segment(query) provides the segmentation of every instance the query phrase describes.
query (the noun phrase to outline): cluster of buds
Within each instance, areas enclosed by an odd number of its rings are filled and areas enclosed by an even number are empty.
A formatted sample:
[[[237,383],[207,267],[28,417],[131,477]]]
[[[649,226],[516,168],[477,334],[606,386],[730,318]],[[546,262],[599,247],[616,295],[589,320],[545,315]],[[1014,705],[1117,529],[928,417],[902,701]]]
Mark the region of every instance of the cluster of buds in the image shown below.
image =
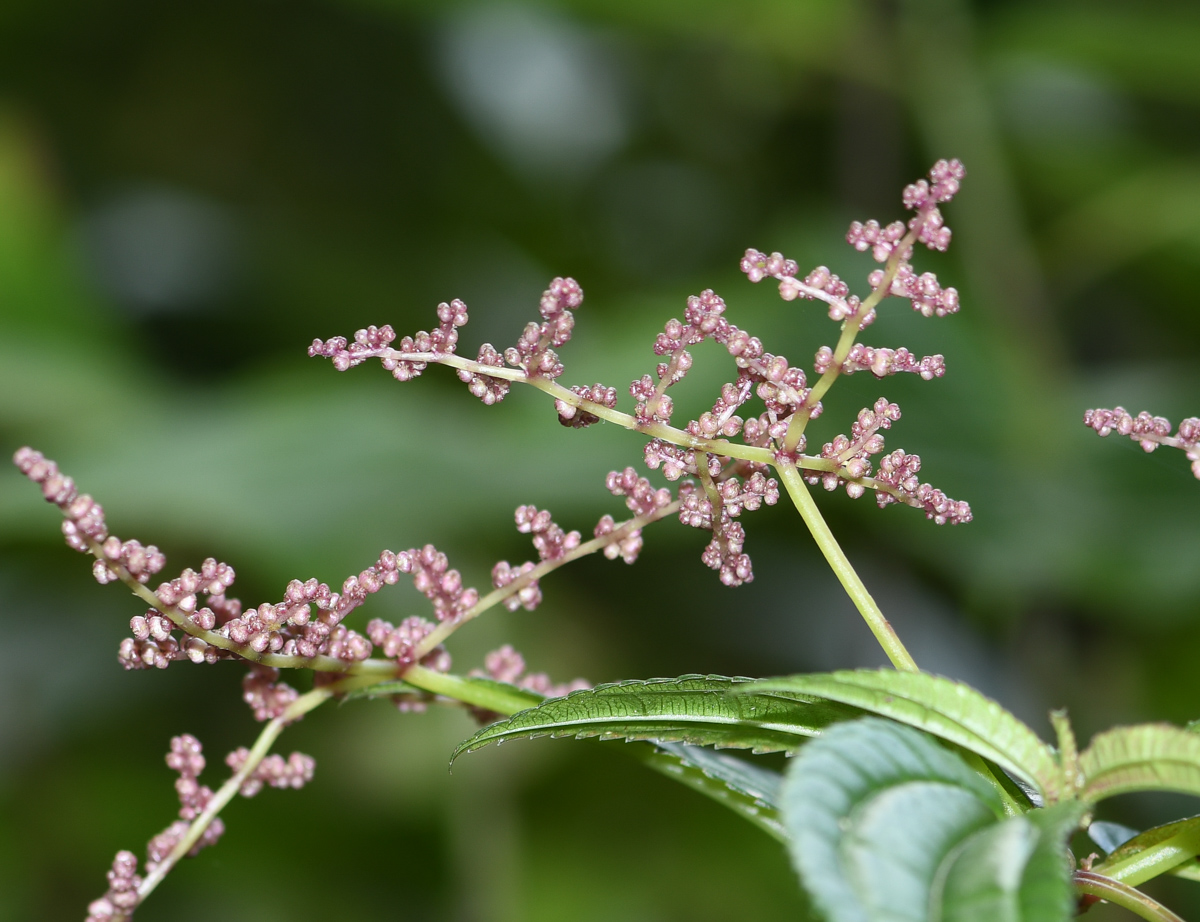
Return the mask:
[[[344,371],[371,358],[380,358],[384,366],[399,381],[408,381],[420,375],[429,362],[411,358],[415,354],[425,354],[431,357],[454,354],[458,339],[458,328],[468,323],[468,310],[461,300],[440,303],[437,310],[439,326],[431,332],[421,331],[414,336],[401,338],[396,350],[391,345],[397,336],[390,324],[382,327],[370,326],[355,333],[354,342],[348,342],[345,337],[337,336],[325,341],[315,338],[308,351],[310,357],[322,356],[330,359],[337,370]]]
[[[528,377],[559,378],[564,369],[553,347],[560,347],[570,340],[574,325],[573,309],[578,308],[583,299],[582,289],[573,278],[555,278],[542,296],[539,307],[543,320],[541,324],[532,322],[527,325],[516,345],[505,350],[504,357],[509,364],[524,370]]]
[[[702,563],[719,573],[719,578],[724,585],[734,587],[753,580],[752,560],[744,553],[745,531],[740,522],[733,521],[745,510],[754,511],[764,505],[774,505],[780,497],[778,483],[758,470],[743,482],[732,473],[734,466],[723,467],[720,459],[708,455],[708,463],[704,472],[710,486],[701,492],[690,482],[681,487],[679,519],[684,525],[713,531],[713,537],[701,555]]]
[[[573,428],[584,428],[599,421],[599,416],[573,405],[561,399],[556,399],[555,408],[561,425]],[[597,382],[591,387],[577,385],[570,388],[572,393],[583,399],[614,410],[617,404],[617,390]]]
[[[434,624],[418,616],[409,616],[397,626],[383,619],[374,619],[368,624],[367,631],[372,641],[388,658],[395,659],[402,669],[417,662],[417,650],[420,644],[434,629]],[[450,654],[440,645],[420,660],[423,666],[441,672],[448,672],[451,664]]]
[[[197,781],[206,764],[201,744],[193,735],[183,734],[172,738],[165,764],[179,775],[174,785],[180,802],[179,818],[149,841],[147,848],[146,874],[152,874],[161,863],[167,860],[188,834],[192,825],[208,807],[214,791]],[[105,895],[89,904],[87,922],[110,922],[117,919],[128,919],[141,900],[137,858],[131,851],[123,850],[117,854],[108,875],[109,888]],[[247,797],[254,796],[264,786],[299,788],[312,779],[316,761],[306,755],[294,751],[287,759],[277,755],[268,756],[260,762],[241,784],[240,793]],[[187,857],[194,857],[203,849],[216,843],[224,833],[224,822],[218,817],[211,820],[187,852]],[[248,749],[240,748],[227,756],[226,761],[235,773],[241,770],[249,757]]]
[[[869,347],[861,344],[854,344],[841,365],[841,372],[848,375],[861,371],[869,371],[878,378],[900,373],[915,373],[925,380],[942,377],[945,373],[945,358],[940,354],[918,358],[907,349],[902,347],[896,350]],[[816,354],[814,368],[818,374],[825,374],[834,364],[833,349],[823,345]]]
[[[832,442],[824,444],[821,454],[822,459],[835,460],[842,466],[837,470],[819,476],[825,489],[831,491],[844,483],[848,494],[853,498],[861,497],[866,490],[859,481],[871,473],[871,457],[878,454],[884,449],[885,442],[880,430],[890,428],[892,423],[900,418],[901,412],[899,406],[881,397],[872,407],[861,409],[852,427],[850,437],[840,433]]]
[[[968,502],[951,500],[940,490],[919,481],[918,474],[921,463],[919,456],[896,450],[880,460],[876,479],[879,484],[890,488],[892,492],[876,487],[876,499],[879,506],[883,507],[897,501],[923,509],[927,518],[939,525],[948,524],[964,524],[972,521],[972,513]]]
[[[286,758],[277,754],[268,755],[245,777],[239,789],[241,795],[248,798],[256,796],[265,785],[279,789],[299,789],[312,780],[315,768],[315,761],[312,757],[299,752],[294,752]],[[249,750],[243,746],[225,756],[226,765],[235,773],[240,772],[249,758]]]
[[[490,406],[504,399],[510,388],[510,381],[467,369],[460,369],[458,373],[460,380],[467,384],[469,391],[486,405]],[[498,368],[504,366],[504,360],[500,353],[489,343],[483,343],[478,353],[477,361],[480,365]]]
[[[14,455],[14,465],[31,480],[39,485],[46,500],[58,506],[64,516],[62,528],[66,542],[72,549],[85,553],[91,552],[96,544],[102,548],[103,557],[96,561],[92,572],[101,585],[119,578],[117,568],[122,567],[142,584],[164,567],[165,558],[154,545],[144,546],[136,541],[122,542],[119,538],[109,535],[102,506],[89,495],[79,493],[72,478],[62,473],[55,462],[29,447],[21,447]]]
[[[745,369],[750,380],[765,380],[764,363],[769,363],[772,357],[764,352],[761,341],[730,323],[724,316],[725,301],[709,289],[688,298],[683,322],[673,318],[666,323],[654,346],[654,354],[667,359],[656,366],[656,380],[647,374],[631,383],[630,392],[635,400],[635,416],[639,423],[669,422],[674,407],[666,389],[682,380],[692,366],[692,357],[687,348],[710,338],[726,348],[740,369]],[[735,435],[741,421],[730,425],[731,413],[717,424],[717,431],[728,429],[728,436]],[[712,415],[721,416],[728,407],[720,400]]]
[[[1119,406],[1113,409],[1090,409],[1085,412],[1084,423],[1104,438],[1114,432],[1138,442],[1144,451],[1151,452],[1161,445],[1176,448],[1185,451],[1195,477],[1200,480],[1200,418],[1190,417],[1181,421],[1174,435],[1168,419],[1142,411],[1135,417]]]

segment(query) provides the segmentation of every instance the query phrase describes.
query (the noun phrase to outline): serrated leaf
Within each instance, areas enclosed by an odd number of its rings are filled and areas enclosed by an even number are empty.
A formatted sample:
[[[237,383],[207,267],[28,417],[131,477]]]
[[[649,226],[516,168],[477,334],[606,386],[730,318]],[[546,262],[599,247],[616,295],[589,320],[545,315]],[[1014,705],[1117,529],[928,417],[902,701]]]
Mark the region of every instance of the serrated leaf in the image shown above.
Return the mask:
[[[1079,757],[1079,766],[1085,780],[1079,796],[1094,801],[1119,794],[1143,790],[1167,790],[1200,795],[1200,734],[1170,724],[1144,724],[1134,726],[1114,728],[1096,735],[1088,747]]]
[[[828,922],[967,922],[1063,922],[1072,912],[1063,840],[1086,806],[1075,802],[1006,819],[998,792],[959,757],[919,731],[887,720],[866,718],[830,728],[823,736],[804,747],[789,768],[781,796],[793,862],[808,892]]]
[[[1192,817],[1155,827],[1129,837],[1112,850],[1105,860],[1092,868],[1096,872],[1134,886],[1168,872],[1194,879],[1200,870],[1195,858],[1200,849],[1200,817]],[[1116,826],[1117,824],[1093,823],[1088,830],[1094,841],[1098,841],[1094,830],[1096,826]],[[1121,827],[1123,831],[1134,832],[1126,827]]]
[[[762,681],[748,687],[747,691],[788,691],[808,694],[852,706],[907,724],[947,740],[994,763],[1034,787],[1047,803],[1054,803],[1064,792],[1063,775],[1052,749],[1037,736],[1032,729],[994,701],[965,684],[932,674],[884,670],[850,670],[824,674],[800,675]]]
[[[651,767],[720,803],[759,826],[781,842],[788,838],[778,809],[779,790],[783,780],[781,774],[752,764],[744,760],[702,747],[670,742],[660,742],[655,744],[644,744],[638,757]]]
[[[515,738],[560,737],[671,741],[728,748],[744,748],[756,752],[791,751],[832,723],[859,716],[860,710],[795,694],[764,693],[732,696],[727,694],[730,689],[753,680],[715,676],[685,676],[674,679],[655,679],[602,685],[547,701],[480,730],[457,748],[452,758],[489,744]]]

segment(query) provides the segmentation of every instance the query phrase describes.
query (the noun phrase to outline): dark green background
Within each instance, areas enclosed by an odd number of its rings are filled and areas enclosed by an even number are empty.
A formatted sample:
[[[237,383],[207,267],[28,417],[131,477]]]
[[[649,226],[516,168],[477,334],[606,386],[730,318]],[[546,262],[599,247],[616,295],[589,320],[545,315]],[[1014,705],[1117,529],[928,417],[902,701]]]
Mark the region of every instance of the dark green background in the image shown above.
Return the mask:
[[[922,453],[927,478],[976,510],[970,526],[936,529],[913,510],[830,496],[817,499],[864,578],[923,667],[971,681],[1047,733],[1046,708],[1068,705],[1082,737],[1114,722],[1200,717],[1200,488],[1181,453],[1098,439],[1079,422],[1086,407],[1122,405],[1170,416],[1199,415],[1200,17],[1194,4],[799,0],[456,5],[382,0],[161,2],[10,0],[0,5],[0,449],[38,446],[105,504],[114,533],[160,545],[176,571],[211,554],[234,564],[246,603],[276,600],[290,577],[340,581],[390,549],[435,542],[474,585],[486,585],[492,562],[532,555],[510,520],[515,505],[533,502],[586,534],[601,514],[623,509],[602,487],[606,471],[640,462],[640,441],[617,427],[565,430],[532,391],[485,409],[443,368],[402,387],[375,366],[342,376],[303,353],[310,340],[389,321],[402,333],[431,325],[436,302],[462,296],[473,309],[462,351],[512,343],[553,275],[574,275],[587,291],[563,381],[618,386],[653,369],[652,338],[692,293],[712,286],[728,300],[730,318],[800,365],[837,332],[814,303],[786,304],[736,271],[747,245],[835,268],[861,292],[872,263],[840,241],[850,219],[902,217],[899,190],[942,155],[963,158],[969,178],[946,212],[956,238],[950,253],[917,257],[963,293],[961,315],[931,322],[891,302],[865,342],[947,355],[948,376],[934,383],[859,375],[838,384],[812,434],[818,443],[848,428],[857,409],[884,394],[905,408],[888,445]],[[138,919],[669,920],[794,919],[804,911],[781,850],[746,823],[621,757],[618,743],[531,742],[445,763],[471,725],[456,712],[401,716],[380,701],[317,712],[281,740],[316,756],[317,778],[303,793],[270,791],[228,809],[225,840],[171,875]],[[81,918],[117,848],[138,849],[175,815],[172,777],[161,761],[171,735],[192,731],[206,744],[216,784],[222,754],[256,734],[232,665],[124,674],[114,653],[137,606],[120,587],[99,588],[59,538],[57,513],[10,467],[0,472],[0,919]],[[653,527],[636,566],[589,559],[546,581],[537,613],[490,614],[452,642],[456,670],[509,640],[536,669],[599,681],[694,672],[759,675],[874,664],[882,659],[794,514],[782,505],[745,518],[757,581],[729,591],[697,560],[706,538],[669,522]],[[704,347],[676,400],[682,420],[708,407],[731,363]],[[1197,809],[1185,798],[1131,798],[1105,806],[1105,816],[1141,826]],[[423,598],[406,586],[375,597],[358,620],[425,612]],[[1160,888],[1186,915],[1200,908],[1191,883]]]

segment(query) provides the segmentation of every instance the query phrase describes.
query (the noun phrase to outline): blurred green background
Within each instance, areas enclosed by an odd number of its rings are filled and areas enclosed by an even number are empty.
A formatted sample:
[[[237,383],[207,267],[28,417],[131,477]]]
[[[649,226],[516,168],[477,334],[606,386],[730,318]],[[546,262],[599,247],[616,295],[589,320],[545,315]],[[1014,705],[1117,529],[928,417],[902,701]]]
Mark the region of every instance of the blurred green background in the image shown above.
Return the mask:
[[[586,534],[601,514],[623,509],[602,487],[607,470],[640,462],[640,441],[617,427],[563,430],[540,394],[519,392],[485,409],[443,368],[401,387],[374,365],[343,376],[304,355],[309,341],[389,321],[402,333],[431,326],[436,302],[462,296],[473,310],[462,351],[513,342],[551,276],[574,275],[587,291],[563,382],[617,385],[653,369],[652,340],[689,294],[712,286],[728,300],[731,319],[801,365],[837,332],[814,303],[786,304],[736,271],[747,245],[835,268],[861,292],[873,263],[841,241],[850,219],[902,217],[899,190],[944,155],[967,163],[963,193],[945,210],[956,237],[950,253],[917,257],[963,293],[961,315],[931,322],[891,302],[865,342],[947,355],[948,377],[933,383],[856,375],[834,389],[813,439],[846,431],[857,409],[884,394],[905,408],[888,445],[922,453],[926,477],[976,510],[970,526],[936,529],[913,510],[820,496],[835,531],[922,667],[971,681],[1047,733],[1046,708],[1068,705],[1082,737],[1115,722],[1200,717],[1200,490],[1181,453],[1097,438],[1080,424],[1086,407],[1121,405],[1178,418],[1200,413],[1200,9],[1183,3],[782,0],[460,4],[367,0],[156,2],[149,0],[6,0],[0,7],[0,450],[38,446],[105,504],[114,533],[162,546],[175,570],[212,554],[235,565],[247,604],[277,598],[290,577],[340,581],[390,549],[435,542],[474,585],[486,585],[492,562],[532,556],[511,509],[532,502]],[[225,840],[170,876],[138,919],[662,920],[797,919],[805,912],[780,848],[744,822],[621,756],[618,744],[542,741],[483,751],[446,772],[448,752],[472,727],[459,712],[399,715],[386,702],[359,702],[313,714],[281,741],[316,756],[317,779],[301,793],[270,791],[228,809]],[[215,784],[223,754],[256,734],[233,665],[124,674],[114,656],[137,605],[118,587],[99,588],[60,539],[57,513],[11,467],[0,470],[0,920],[81,918],[117,848],[137,849],[175,816],[172,776],[161,761],[171,735],[191,731],[205,742]],[[651,529],[637,565],[587,560],[546,581],[538,612],[488,615],[451,643],[457,671],[509,640],[535,669],[599,681],[690,672],[760,675],[881,663],[882,658],[793,513],[782,505],[746,518],[755,583],[729,591],[698,560],[705,536],[666,522]],[[676,400],[681,419],[708,408],[730,362],[704,347]],[[1186,799],[1145,797],[1106,804],[1104,816],[1142,827],[1197,808]],[[414,589],[377,595],[357,620],[426,612]],[[1195,883],[1158,887],[1186,915],[1200,909]]]

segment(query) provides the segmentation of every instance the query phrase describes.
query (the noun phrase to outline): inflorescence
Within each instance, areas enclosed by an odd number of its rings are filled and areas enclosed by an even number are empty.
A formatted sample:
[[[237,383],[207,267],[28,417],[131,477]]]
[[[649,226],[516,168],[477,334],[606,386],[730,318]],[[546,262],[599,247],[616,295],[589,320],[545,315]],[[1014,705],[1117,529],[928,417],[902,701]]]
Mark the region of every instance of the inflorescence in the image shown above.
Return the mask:
[[[871,291],[862,299],[824,265],[802,275],[795,260],[749,248],[740,265],[751,282],[774,278],[784,301],[818,300],[842,327],[838,342],[815,352],[812,381],[804,370],[728,320],[726,302],[710,289],[688,298],[681,319],[671,318],[653,342],[656,367],[628,385],[632,412],[618,410],[618,388],[601,383],[565,387],[557,382],[565,370],[558,351],[570,341],[584,292],[572,278],[554,278],[540,300],[540,320],[528,323],[513,346],[501,350],[485,342],[473,361],[457,355],[460,330],[469,320],[467,305],[457,299],[437,306],[437,328],[398,339],[392,326],[361,328],[352,338],[314,339],[308,355],[328,358],[340,372],[375,358],[400,382],[419,377],[430,364],[449,365],[484,405],[503,401],[513,382],[528,383],[552,397],[559,422],[574,429],[609,421],[645,436],[643,462],[674,486],[656,486],[632,467],[609,473],[605,487],[633,513],[625,522],[603,515],[588,540],[556,524],[548,511],[524,504],[514,513],[518,531],[531,536],[538,561],[496,563],[486,595],[465,585],[462,576],[433,545],[382,554],[369,567],[345,580],[339,592],[316,579],[290,581],[279,600],[248,608],[228,594],[236,578],[232,567],[212,557],[149,589],[166,560],[158,548],[109,534],[102,507],[39,452],[22,447],[13,461],[64,514],[63,533],[69,546],[94,557],[93,575],[101,584],[120,580],[148,605],[120,646],[117,659],[127,669],[163,668],[184,658],[198,664],[240,659],[251,667],[243,683],[244,698],[259,721],[269,722],[254,750],[238,749],[225,760],[236,773],[222,790],[251,796],[264,786],[299,787],[312,777],[312,759],[265,755],[283,725],[350,685],[448,672],[451,658],[442,643],[453,631],[494,605],[532,610],[542,601],[540,578],[582,555],[596,552],[632,564],[642,549],[644,527],[670,515],[711,535],[700,557],[728,587],[754,579],[741,515],[779,502],[782,483],[816,536],[820,515],[807,497],[805,483],[859,497],[871,490],[881,507],[897,502],[917,507],[938,525],[970,522],[971,508],[919,480],[921,458],[900,449],[885,453],[884,433],[901,417],[899,406],[881,397],[817,453],[806,454],[806,426],[822,415],[822,397],[841,374],[869,372],[879,379],[904,371],[930,381],[945,375],[944,357],[856,343],[886,297],[904,298],[924,317],[943,317],[959,311],[958,292],[910,265],[916,243],[944,251],[952,238],[938,207],[953,198],[965,173],[958,160],[940,161],[901,197],[913,216],[905,223],[853,222],[845,239],[881,264],[866,277]],[[106,895],[91,905],[89,920],[125,919],[185,847],[190,855],[220,837],[219,804],[197,778],[204,765],[199,742],[187,735],[174,738],[167,763],[179,773],[180,818],[151,842],[144,881],[132,852],[118,853]],[[672,389],[693,367],[693,348],[712,339],[735,366],[710,408],[676,428]],[[1186,420],[1173,438],[1167,421],[1142,414],[1135,419],[1119,409],[1090,411],[1086,421],[1104,435],[1113,429],[1138,439],[1147,450],[1164,443],[1186,450],[1200,478],[1199,419]],[[361,634],[342,622],[372,595],[404,574],[430,600],[432,620],[413,615],[397,624],[375,617]],[[527,673],[522,655],[506,645],[487,655],[482,676],[554,697],[589,684],[582,680],[556,685],[543,673]],[[280,679],[280,668],[305,668],[316,672],[315,689],[304,696]],[[392,696],[400,709],[422,709],[436,695],[408,690]],[[864,606],[845,573],[834,566],[874,631],[887,622]]]
[[[1114,432],[1138,442],[1145,452],[1152,452],[1162,445],[1183,450],[1191,464],[1193,475],[1200,480],[1200,418],[1190,417],[1181,421],[1174,435],[1168,419],[1142,411],[1135,417],[1119,406],[1113,409],[1089,409],[1085,413],[1083,422],[1104,438]]]

